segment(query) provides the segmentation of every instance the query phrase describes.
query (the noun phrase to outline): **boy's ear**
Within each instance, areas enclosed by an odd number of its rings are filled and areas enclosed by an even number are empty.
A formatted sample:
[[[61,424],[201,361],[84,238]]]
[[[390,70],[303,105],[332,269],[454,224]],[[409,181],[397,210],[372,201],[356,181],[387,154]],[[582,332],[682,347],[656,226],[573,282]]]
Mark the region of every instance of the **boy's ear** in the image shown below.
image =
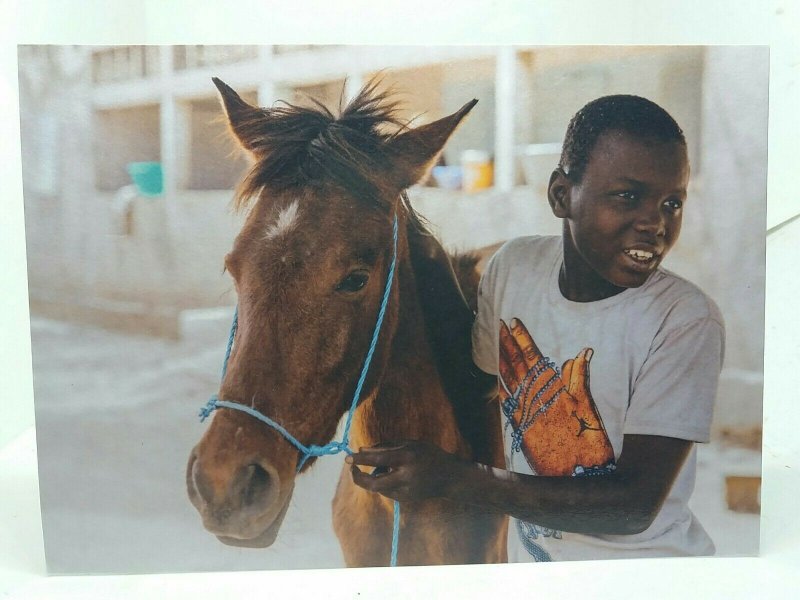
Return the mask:
[[[548,189],[548,201],[555,216],[559,218],[568,218],[570,211],[570,198],[572,183],[567,176],[561,167],[557,167],[552,173],[549,180]]]

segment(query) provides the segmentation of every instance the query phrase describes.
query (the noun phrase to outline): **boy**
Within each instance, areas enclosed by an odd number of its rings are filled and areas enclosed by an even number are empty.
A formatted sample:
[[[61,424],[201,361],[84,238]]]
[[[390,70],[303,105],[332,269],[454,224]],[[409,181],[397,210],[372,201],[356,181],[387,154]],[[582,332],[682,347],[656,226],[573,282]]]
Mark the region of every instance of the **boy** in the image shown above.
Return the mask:
[[[608,96],[588,103],[569,123],[559,166],[551,175],[547,196],[554,214],[563,220],[562,237],[523,237],[507,243],[490,261],[480,283],[478,315],[473,330],[473,357],[480,370],[496,375],[503,414],[507,472],[469,464],[425,443],[409,442],[386,448],[365,449],[351,457],[356,484],[402,501],[438,495],[510,514],[509,561],[535,561],[713,554],[714,545],[687,506],[695,479],[695,442],[708,442],[713,403],[724,350],[724,325],[717,307],[697,287],[658,266],[679,236],[689,174],[686,144],[681,129],[660,106],[637,96]],[[354,466],[359,464],[390,467],[371,477]]]

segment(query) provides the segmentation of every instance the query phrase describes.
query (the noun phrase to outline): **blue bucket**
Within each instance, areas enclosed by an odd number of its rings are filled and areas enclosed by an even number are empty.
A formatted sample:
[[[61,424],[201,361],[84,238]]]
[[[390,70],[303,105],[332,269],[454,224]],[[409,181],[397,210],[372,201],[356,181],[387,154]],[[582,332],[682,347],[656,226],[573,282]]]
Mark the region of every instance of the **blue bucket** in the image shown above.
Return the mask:
[[[139,193],[144,196],[152,197],[161,195],[163,191],[163,176],[162,167],[160,162],[132,162],[127,165],[127,171],[131,178]]]

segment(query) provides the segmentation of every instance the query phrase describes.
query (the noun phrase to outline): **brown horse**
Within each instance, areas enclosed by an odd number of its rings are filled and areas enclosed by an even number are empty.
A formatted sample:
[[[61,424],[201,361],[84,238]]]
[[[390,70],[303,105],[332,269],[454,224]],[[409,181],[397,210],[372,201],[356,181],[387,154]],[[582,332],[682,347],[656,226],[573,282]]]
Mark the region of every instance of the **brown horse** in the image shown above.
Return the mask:
[[[375,323],[392,255],[392,225],[395,215],[399,223],[396,273],[377,347],[353,418],[351,446],[356,449],[392,440],[427,440],[466,459],[502,466],[499,414],[472,365],[470,331],[474,313],[468,308],[448,257],[411,208],[403,190],[424,177],[454,130],[476,102],[441,120],[411,130],[397,119],[395,104],[371,83],[337,117],[321,105],[310,108],[289,105],[263,109],[248,105],[228,86],[215,78],[233,135],[254,156],[254,165],[237,191],[235,206],[251,208],[224,266],[233,277],[239,301],[236,340],[218,396],[227,401],[250,405],[282,426],[304,445],[323,445],[334,437],[340,419],[349,408]],[[206,528],[227,544],[262,548],[273,543],[289,504],[301,455],[280,433],[238,410],[219,409],[202,439],[191,453],[187,468],[188,493]],[[446,564],[505,561],[506,518],[436,499],[402,504],[398,564]],[[348,566],[387,565],[392,535],[392,500],[356,487],[347,467],[342,472],[333,502],[333,522]],[[464,270],[475,286],[469,263]],[[309,459],[299,471],[307,470],[315,459]]]

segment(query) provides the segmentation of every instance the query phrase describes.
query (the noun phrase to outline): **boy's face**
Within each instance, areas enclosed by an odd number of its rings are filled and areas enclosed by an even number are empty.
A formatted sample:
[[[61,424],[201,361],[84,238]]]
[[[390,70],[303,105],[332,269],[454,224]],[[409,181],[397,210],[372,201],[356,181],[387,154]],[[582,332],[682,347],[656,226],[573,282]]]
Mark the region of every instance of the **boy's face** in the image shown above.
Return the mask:
[[[641,286],[661,262],[679,237],[689,175],[689,169],[686,147],[678,142],[659,142],[617,131],[610,131],[601,135],[592,151],[580,184],[561,176],[551,180],[550,192],[555,214],[566,219],[564,235],[567,284],[583,289],[581,296],[591,297],[591,286],[626,288]],[[561,193],[561,215],[552,195]],[[570,275],[581,279],[569,282]],[[558,189],[560,179],[562,188]]]

